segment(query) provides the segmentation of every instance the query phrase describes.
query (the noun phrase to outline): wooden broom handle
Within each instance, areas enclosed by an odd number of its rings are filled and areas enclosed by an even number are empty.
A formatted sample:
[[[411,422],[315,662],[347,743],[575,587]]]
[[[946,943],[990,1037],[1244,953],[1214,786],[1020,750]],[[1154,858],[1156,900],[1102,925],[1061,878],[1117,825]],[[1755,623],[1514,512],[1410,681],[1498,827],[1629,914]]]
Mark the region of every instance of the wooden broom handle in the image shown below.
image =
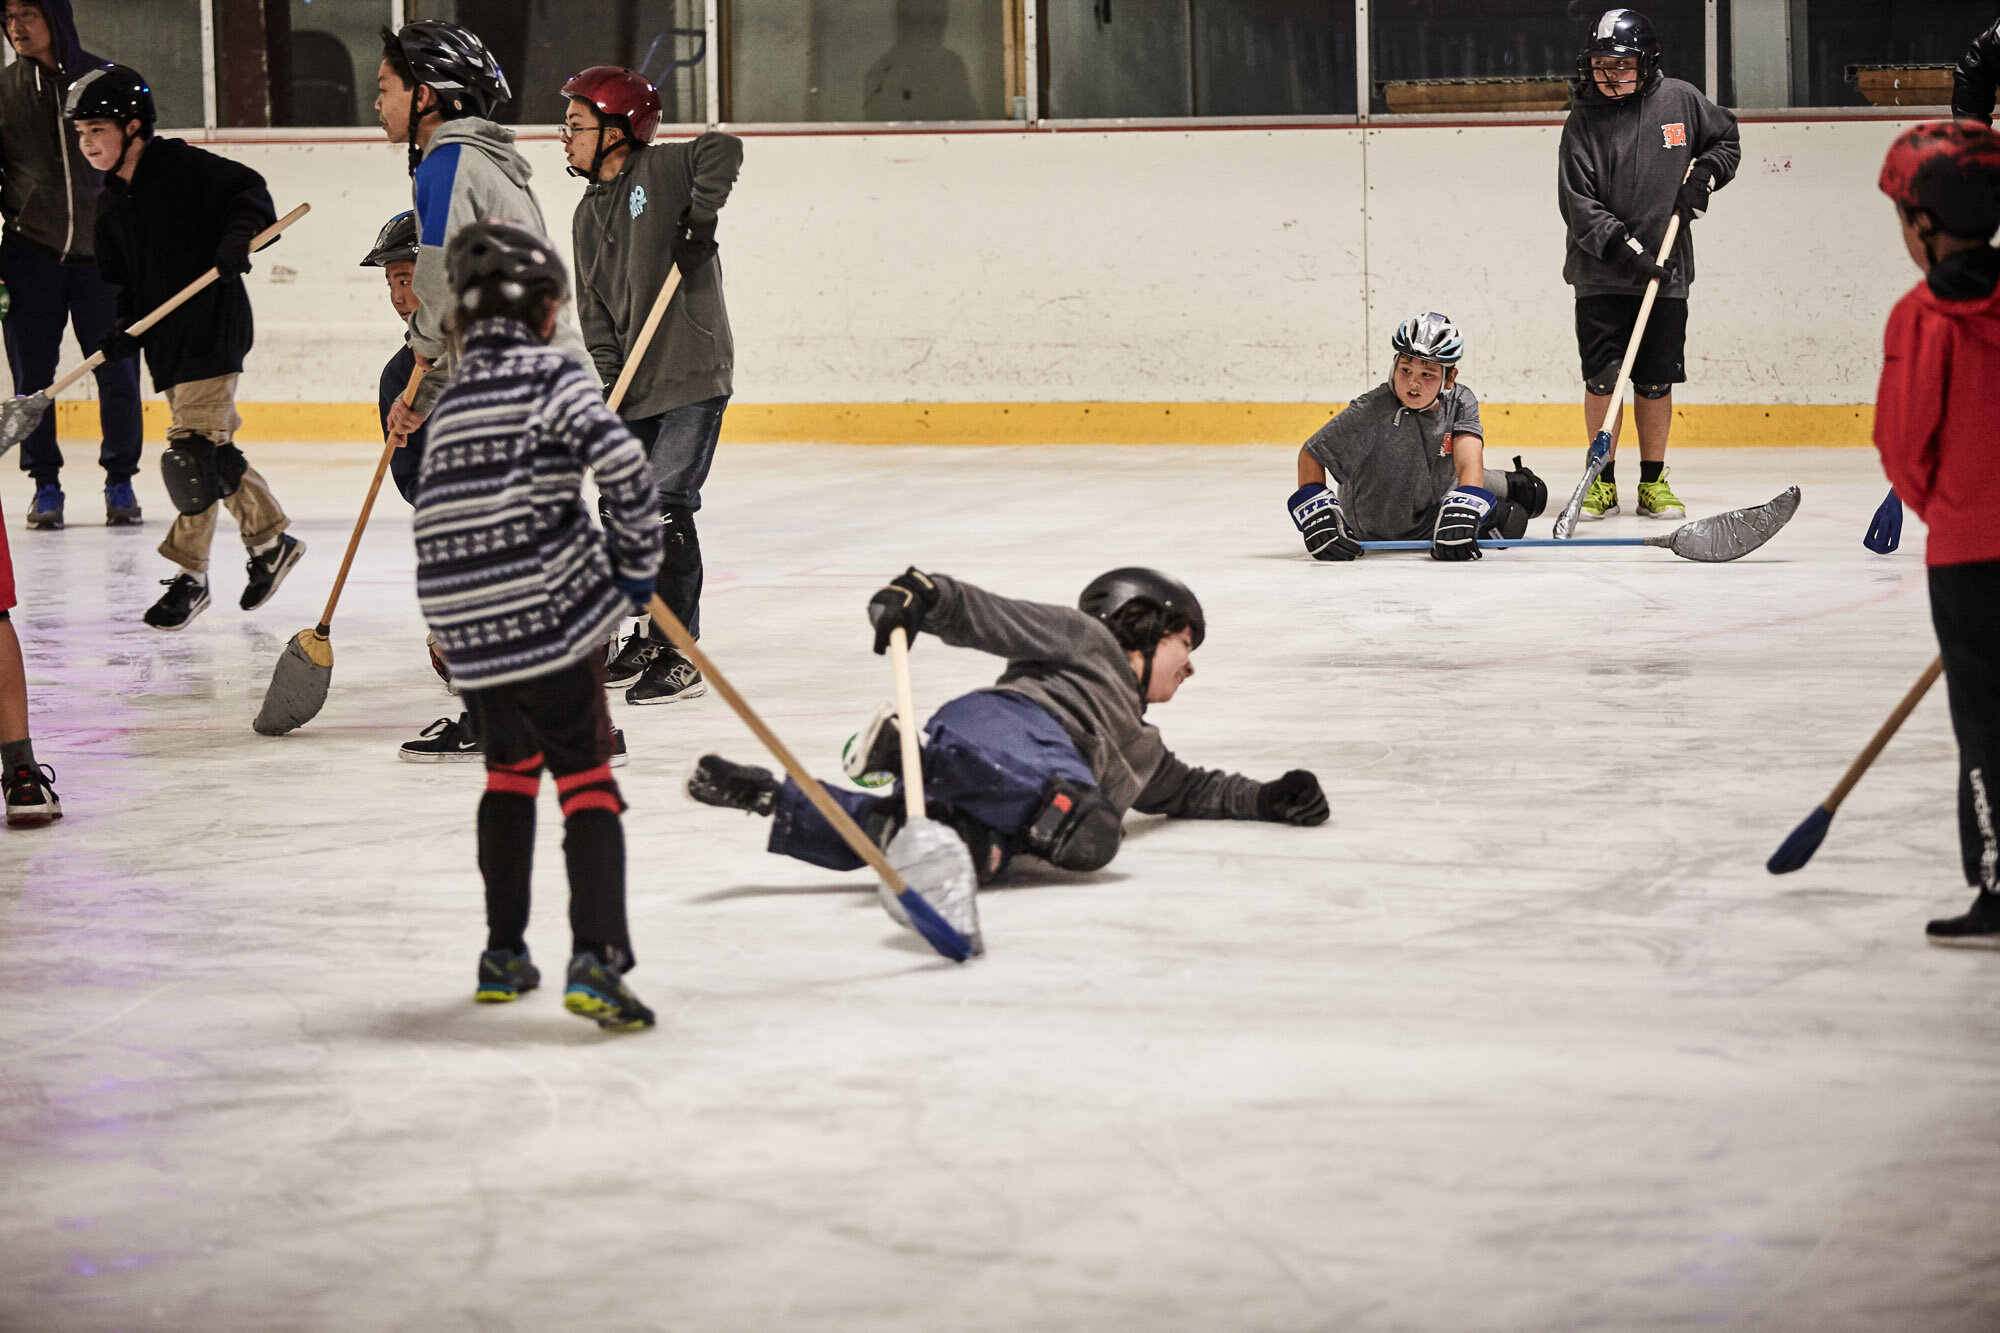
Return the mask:
[[[1821,806],[1830,813],[1835,811],[1942,673],[1941,654],[1932,662],[1877,731]]]
[[[897,625],[890,633],[890,653],[893,669],[898,712],[903,792],[907,818],[912,821],[927,817],[920,765],[921,754],[916,731],[912,681],[909,665],[909,645],[905,630]]]
[[[322,639],[328,634],[330,623],[378,493],[384,475],[399,444],[405,437],[392,433],[388,437],[357,520],[323,614],[315,632]],[[424,366],[420,362],[413,370],[400,400],[406,407],[412,403],[425,372]]]
[[[638,368],[681,281],[679,266],[670,264],[669,273],[654,302],[635,342],[606,401],[607,407],[615,413],[625,397]]]

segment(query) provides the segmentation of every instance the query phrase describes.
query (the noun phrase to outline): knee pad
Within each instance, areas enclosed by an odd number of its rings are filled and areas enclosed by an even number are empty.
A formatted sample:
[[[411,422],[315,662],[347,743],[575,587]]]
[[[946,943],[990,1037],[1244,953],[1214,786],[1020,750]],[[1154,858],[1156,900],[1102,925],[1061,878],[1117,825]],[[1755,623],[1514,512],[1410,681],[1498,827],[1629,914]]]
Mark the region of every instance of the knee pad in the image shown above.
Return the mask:
[[[1518,539],[1525,536],[1531,514],[1524,506],[1510,499],[1498,499],[1479,531],[1479,536]]]
[[[672,578],[684,577],[699,571],[701,564],[700,550],[693,512],[687,505],[668,504],[661,507],[661,520],[663,541],[662,576]]]
[[[1584,386],[1587,393],[1597,396],[1609,396],[1615,393],[1618,382],[1615,368],[1593,377],[1585,377]]]
[[[1633,387],[1636,395],[1640,398],[1650,400],[1656,400],[1668,397],[1672,394],[1674,386],[1670,383],[1666,384],[1640,384],[1635,382]]]
[[[1093,872],[1112,861],[1122,841],[1122,818],[1098,789],[1059,778],[1051,778],[1045,787],[1037,810],[1020,835],[1027,849],[1060,868]]]
[[[218,447],[214,441],[203,435],[187,435],[171,440],[161,459],[162,479],[171,501],[180,514],[188,516],[200,515],[236,489],[247,463],[233,445]],[[234,471],[234,480],[225,482],[222,449],[234,456],[229,465]]]
[[[1525,509],[1527,518],[1539,517],[1546,509],[1548,494],[1547,486],[1537,475],[1523,465],[1521,457],[1516,455],[1513,461],[1514,469],[1506,473],[1508,500]]]

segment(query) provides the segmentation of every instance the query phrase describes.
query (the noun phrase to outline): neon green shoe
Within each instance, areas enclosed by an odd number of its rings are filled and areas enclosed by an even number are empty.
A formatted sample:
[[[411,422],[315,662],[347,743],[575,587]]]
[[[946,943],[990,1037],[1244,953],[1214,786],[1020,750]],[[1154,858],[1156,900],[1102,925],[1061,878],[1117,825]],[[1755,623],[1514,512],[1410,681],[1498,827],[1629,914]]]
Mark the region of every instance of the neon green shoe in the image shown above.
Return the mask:
[[[1670,488],[1666,479],[1671,469],[1663,469],[1660,481],[1639,483],[1637,512],[1640,517],[1659,519],[1682,519],[1686,517],[1686,510],[1683,504]]]
[[[1585,520],[1600,520],[1607,516],[1620,512],[1616,484],[1600,479],[1593,481],[1585,496],[1579,512],[1579,518]]]

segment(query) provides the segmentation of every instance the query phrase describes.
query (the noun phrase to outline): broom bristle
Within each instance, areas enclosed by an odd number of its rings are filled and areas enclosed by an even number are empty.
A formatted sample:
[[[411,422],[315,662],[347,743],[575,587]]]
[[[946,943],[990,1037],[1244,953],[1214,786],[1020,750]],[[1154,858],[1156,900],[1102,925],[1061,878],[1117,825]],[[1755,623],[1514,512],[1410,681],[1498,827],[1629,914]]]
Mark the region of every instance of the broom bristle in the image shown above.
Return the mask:
[[[311,631],[305,631],[291,641],[277,663],[261,709],[252,725],[258,734],[270,736],[282,735],[308,722],[318,714],[326,699],[330,682],[332,657],[329,641]],[[314,648],[323,649],[324,663],[315,660]]]
[[[1829,829],[1834,813],[1822,806],[1815,809],[1784,841],[1767,862],[1767,870],[1774,875],[1793,872],[1804,866],[1817,850]]]

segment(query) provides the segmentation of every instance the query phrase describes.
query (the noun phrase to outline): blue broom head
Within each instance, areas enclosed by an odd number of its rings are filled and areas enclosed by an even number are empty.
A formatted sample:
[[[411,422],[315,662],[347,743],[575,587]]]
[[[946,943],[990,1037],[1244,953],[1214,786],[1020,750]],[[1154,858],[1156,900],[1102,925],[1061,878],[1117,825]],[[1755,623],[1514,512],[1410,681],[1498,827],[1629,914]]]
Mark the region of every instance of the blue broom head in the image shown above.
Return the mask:
[[[1892,489],[1878,508],[1864,537],[1864,546],[1870,551],[1884,555],[1892,553],[1899,548],[1903,524],[1903,506],[1898,496]]]
[[[964,962],[972,956],[972,950],[967,940],[947,922],[932,906],[913,890],[906,889],[897,896],[897,900],[907,914],[912,927],[940,955],[955,962]]]
[[[1818,848],[1829,830],[1833,812],[1820,805],[1793,830],[1767,862],[1767,870],[1774,875],[1793,872],[1806,865]]]

